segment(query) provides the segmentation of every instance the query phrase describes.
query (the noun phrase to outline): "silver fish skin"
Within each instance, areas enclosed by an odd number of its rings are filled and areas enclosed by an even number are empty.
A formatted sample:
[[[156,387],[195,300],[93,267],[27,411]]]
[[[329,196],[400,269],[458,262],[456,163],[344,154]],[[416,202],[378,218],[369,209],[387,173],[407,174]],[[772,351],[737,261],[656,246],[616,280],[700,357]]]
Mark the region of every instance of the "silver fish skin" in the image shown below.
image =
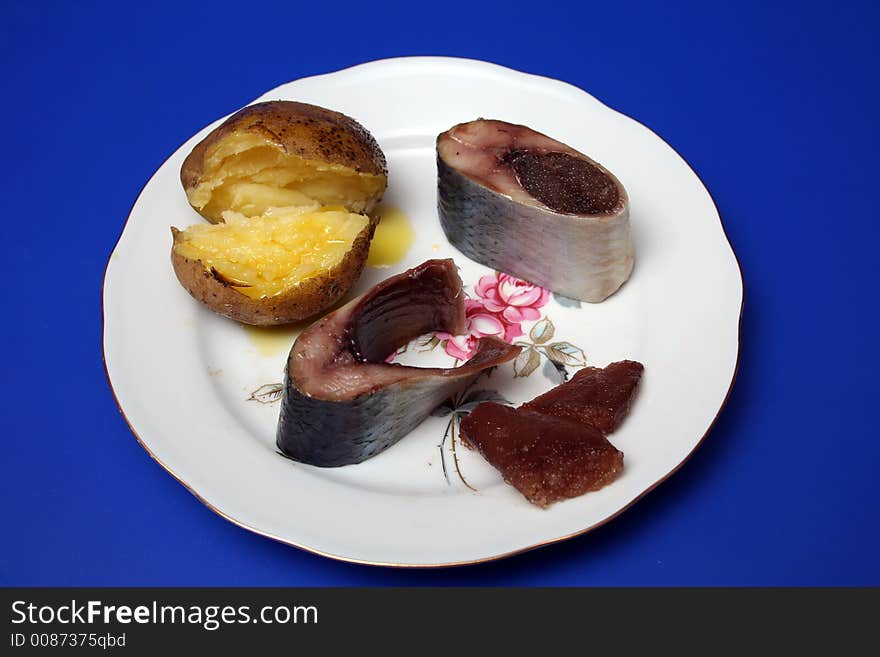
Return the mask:
[[[482,119],[455,126],[437,139],[438,209],[441,224],[449,242],[472,260],[554,291],[561,295],[593,303],[601,302],[620,288],[633,271],[634,251],[631,240],[628,197],[621,183],[602,166],[569,146],[526,127],[499,121]],[[518,152],[542,155],[558,153],[587,162],[607,177],[618,193],[613,207],[590,213],[560,212],[549,207],[526,191],[510,161]]]
[[[482,339],[474,356],[466,364],[453,368],[419,368],[384,362],[386,357],[409,340],[432,331],[462,334],[466,327],[464,296],[453,260],[432,260],[387,280],[310,326],[296,340],[288,358],[276,440],[279,451],[293,459],[315,466],[334,467],[359,463],[391,447],[423,421],[437,406],[472,383],[483,371],[514,359],[521,349],[491,337]]]

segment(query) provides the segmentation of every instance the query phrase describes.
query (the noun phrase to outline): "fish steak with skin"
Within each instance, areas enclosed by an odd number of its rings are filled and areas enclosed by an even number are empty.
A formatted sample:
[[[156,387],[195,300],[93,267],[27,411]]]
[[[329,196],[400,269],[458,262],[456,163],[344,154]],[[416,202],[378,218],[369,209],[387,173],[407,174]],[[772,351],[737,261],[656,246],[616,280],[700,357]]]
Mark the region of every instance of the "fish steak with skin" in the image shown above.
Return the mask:
[[[598,163],[569,146],[525,126],[494,120],[481,119],[452,127],[437,138],[438,212],[447,239],[466,256],[487,266],[531,282],[568,297],[589,302],[601,302],[620,288],[633,271],[634,253],[630,235],[629,202],[625,188],[613,174]]]
[[[483,371],[514,359],[521,349],[496,338],[482,338],[474,355],[463,365],[452,368],[420,368],[385,362],[389,355],[418,336],[438,330],[454,335],[466,332],[465,295],[453,260],[431,260],[386,280],[309,327],[296,340],[288,357],[277,435],[278,450],[293,459],[316,466],[331,467],[359,463],[389,448],[421,423],[437,406],[472,383]]]

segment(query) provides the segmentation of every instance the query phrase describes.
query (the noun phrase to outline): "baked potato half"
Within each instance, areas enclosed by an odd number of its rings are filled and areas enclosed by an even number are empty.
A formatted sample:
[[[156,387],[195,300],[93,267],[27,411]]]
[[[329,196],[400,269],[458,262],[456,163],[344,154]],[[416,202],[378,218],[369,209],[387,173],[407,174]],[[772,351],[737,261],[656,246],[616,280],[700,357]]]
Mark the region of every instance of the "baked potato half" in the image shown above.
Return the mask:
[[[387,181],[386,159],[377,142],[361,124],[346,115],[322,107],[291,101],[270,101],[249,106],[234,114],[199,143],[184,161],[180,176],[187,198],[194,209],[212,223],[222,222],[223,211],[231,210],[249,216],[261,215],[270,207],[301,205],[317,202],[325,206],[342,206],[351,212],[369,214],[384,194]]]
[[[193,297],[218,313],[242,323],[264,326],[292,323],[312,316],[337,302],[358,279],[362,271],[376,224],[369,217],[340,210],[290,208],[254,218],[226,213],[226,223],[194,225],[185,230],[173,229],[172,264],[179,282]]]
[[[173,228],[172,263],[178,280],[192,296],[215,311],[237,321],[254,325],[289,324],[315,315],[338,301],[360,277],[377,222],[368,215],[384,195],[387,179],[385,156],[370,133],[353,119],[335,111],[298,102],[274,101],[250,105],[229,118],[196,146],[183,163],[180,178],[191,206],[210,222],[180,230]]]

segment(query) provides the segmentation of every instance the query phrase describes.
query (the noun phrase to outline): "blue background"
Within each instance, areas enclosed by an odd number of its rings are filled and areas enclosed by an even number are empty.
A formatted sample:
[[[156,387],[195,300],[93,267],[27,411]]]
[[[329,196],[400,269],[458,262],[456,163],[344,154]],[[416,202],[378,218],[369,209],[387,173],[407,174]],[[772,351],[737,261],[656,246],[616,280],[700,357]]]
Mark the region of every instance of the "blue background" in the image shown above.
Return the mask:
[[[362,3],[343,11],[343,3],[89,3],[83,7],[21,2],[0,4],[0,113],[4,151],[0,161],[7,308],[2,325],[5,367],[0,466],[0,583],[24,585],[353,585],[474,584],[565,585],[880,585],[880,438],[877,427],[877,300],[878,12],[876,3],[637,3],[607,2],[531,5],[530,10],[486,2]],[[247,533],[213,514],[151,460],[138,444],[115,407],[102,367],[100,290],[104,267],[135,197],[153,171],[193,132],[282,82],[379,58],[418,54],[468,56],[571,82],[656,130],[691,163],[713,194],[744,270],[746,293],[739,378],[716,428],[682,470],[615,521],[575,540],[491,564],[438,571],[402,571],[337,563]]]

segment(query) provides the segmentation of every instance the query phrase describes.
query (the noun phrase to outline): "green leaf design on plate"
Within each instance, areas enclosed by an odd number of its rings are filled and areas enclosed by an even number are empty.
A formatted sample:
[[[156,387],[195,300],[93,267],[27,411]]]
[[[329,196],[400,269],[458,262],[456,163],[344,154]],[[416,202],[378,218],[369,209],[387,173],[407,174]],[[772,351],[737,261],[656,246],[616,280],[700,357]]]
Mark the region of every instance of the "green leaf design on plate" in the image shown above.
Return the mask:
[[[549,341],[553,336],[555,332],[555,327],[549,317],[545,317],[534,324],[529,333],[530,337],[535,344],[543,344]]]
[[[527,377],[539,366],[541,359],[537,350],[533,347],[529,347],[521,352],[516,358],[513,364],[515,377]]]
[[[430,351],[436,348],[442,341],[433,334],[428,334],[417,338],[416,344],[420,352]]]
[[[569,366],[586,366],[586,356],[582,349],[566,341],[562,341],[548,345],[543,348],[546,356],[551,360],[558,363]]]
[[[545,363],[542,372],[545,378],[555,383],[564,383],[570,378],[566,367],[562,364],[549,359]]]
[[[253,391],[247,401],[254,401],[265,404],[273,403],[281,397],[283,390],[283,383],[273,383],[269,384],[265,384]]]

